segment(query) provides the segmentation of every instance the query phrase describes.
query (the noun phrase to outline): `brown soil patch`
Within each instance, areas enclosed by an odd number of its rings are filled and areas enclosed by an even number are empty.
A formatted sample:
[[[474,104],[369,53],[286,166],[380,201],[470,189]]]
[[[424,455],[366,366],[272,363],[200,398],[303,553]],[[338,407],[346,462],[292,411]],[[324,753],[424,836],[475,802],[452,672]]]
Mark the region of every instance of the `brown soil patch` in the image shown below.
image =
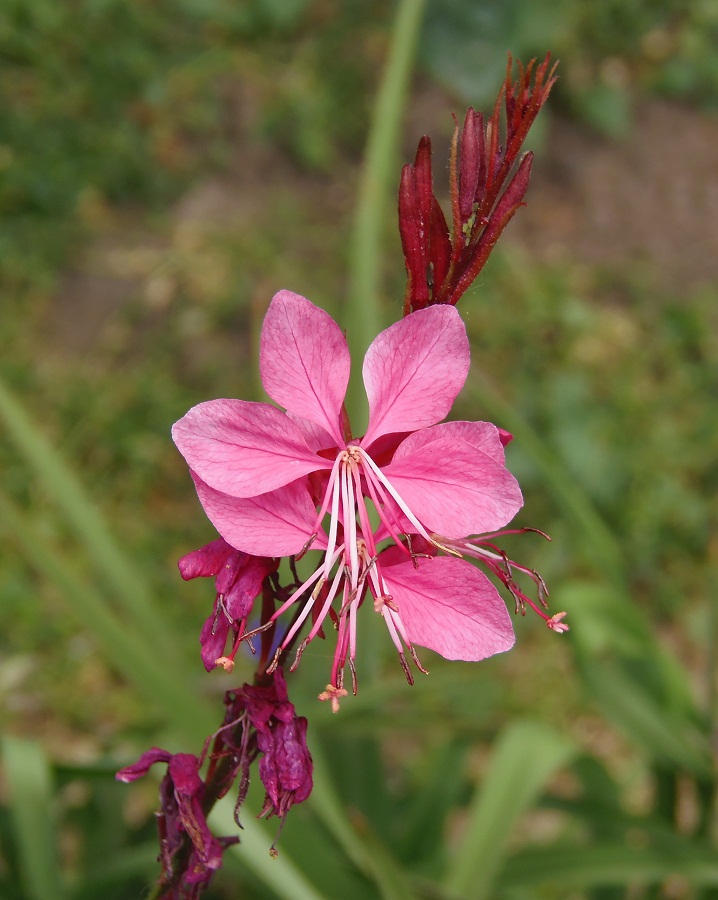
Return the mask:
[[[620,270],[637,264],[650,269],[651,280],[657,288],[686,293],[702,284],[718,281],[718,122],[690,109],[663,102],[651,102],[638,110],[633,132],[621,143],[599,138],[564,120],[553,123],[548,144],[537,166],[528,197],[528,208],[519,213],[509,229],[531,253],[547,259],[565,258]]]
[[[703,284],[718,282],[718,121],[693,110],[663,102],[649,102],[637,111],[635,126],[624,142],[609,141],[565,120],[553,119],[547,143],[535,166],[526,209],[521,210],[509,227],[504,243],[518,242],[530,255],[549,262],[570,261],[605,267],[624,279],[635,266],[660,291],[687,293]],[[174,207],[166,233],[152,233],[146,223],[120,222],[88,248],[76,272],[67,273],[49,307],[45,325],[58,352],[84,353],[100,339],[129,300],[144,293],[153,305],[162,306],[162,279],[156,279],[168,252],[185,230],[224,228],[241,219],[260,227],[268,173],[275,184],[280,177],[288,194],[307,199],[309,181],[317,203],[327,205],[326,216],[350,216],[352,202],[346,168],[334,180],[310,178],[294,170],[275,149],[268,151],[247,139],[226,176],[195,185]],[[433,132],[437,191],[443,193],[441,160],[446,148],[452,102],[437,88],[421,91],[409,112],[406,133]],[[407,160],[414,150],[404,150]]]

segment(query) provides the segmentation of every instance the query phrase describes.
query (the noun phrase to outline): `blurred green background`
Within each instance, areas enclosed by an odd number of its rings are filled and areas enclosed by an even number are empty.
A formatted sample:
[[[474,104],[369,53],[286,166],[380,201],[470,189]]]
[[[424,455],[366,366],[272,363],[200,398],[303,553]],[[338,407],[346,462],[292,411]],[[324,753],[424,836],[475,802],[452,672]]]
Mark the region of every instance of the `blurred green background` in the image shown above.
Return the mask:
[[[252,788],[242,841],[207,896],[214,898],[686,898],[718,897],[715,747],[718,717],[716,581],[718,193],[718,6],[708,0],[558,0],[426,0],[404,113],[394,123],[401,147],[390,163],[395,182],[423,132],[432,134],[437,192],[445,198],[451,119],[469,104],[491,109],[507,58],[560,57],[560,80],[530,139],[538,158],[527,200],[461,308],[472,339],[474,371],[453,415],[493,420],[517,435],[508,457],[527,498],[518,522],[550,533],[552,544],[528,534],[511,542],[514,558],[539,569],[549,583],[553,611],[568,610],[569,635],[551,635],[536,617],[516,618],[517,645],[511,653],[474,666],[421,656],[432,672],[409,690],[385,635],[366,622],[359,695],[334,716],[314,698],[325,682],[330,650],[313,646],[290,681],[290,695],[308,721],[318,783],[311,801],[290,813],[275,862],[266,854],[276,829],[253,824],[262,793]],[[5,0],[0,9],[0,534],[0,685],[4,767],[0,790],[0,894],[6,899],[139,898],[154,878],[156,779],[122,787],[112,774],[152,743],[194,753],[220,716],[222,692],[252,676],[251,660],[240,664],[231,678],[201,668],[196,637],[213,599],[212,583],[181,583],[175,560],[214,537],[169,437],[169,426],[193,404],[212,397],[260,397],[256,358],[258,329],[271,296],[282,287],[304,294],[346,323],[360,166],[396,19],[394,4],[290,0]],[[404,277],[392,189],[378,234],[380,291],[386,325],[399,316]]]

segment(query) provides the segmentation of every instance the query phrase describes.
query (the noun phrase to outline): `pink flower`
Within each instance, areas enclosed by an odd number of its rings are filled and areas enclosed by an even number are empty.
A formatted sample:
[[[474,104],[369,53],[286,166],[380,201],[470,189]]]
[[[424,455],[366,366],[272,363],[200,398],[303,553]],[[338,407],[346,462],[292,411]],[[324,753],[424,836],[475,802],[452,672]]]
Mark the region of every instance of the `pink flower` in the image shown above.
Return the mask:
[[[446,550],[443,539],[455,541],[502,528],[523,505],[519,485],[505,467],[503,444],[507,436],[485,421],[441,423],[468,376],[469,344],[461,317],[452,306],[438,305],[419,310],[380,333],[367,352],[362,369],[369,405],[369,425],[363,438],[352,438],[343,405],[351,365],[345,337],[330,316],[301,296],[283,290],[273,298],[262,328],[260,370],[265,391],[285,412],[269,404],[223,399],[202,403],[190,410],[173,428],[173,438],[191,468],[198,495],[210,520],[228,543],[246,553],[266,557],[300,555],[311,546],[324,551],[323,563],[275,612],[272,621],[297,602],[303,604],[276,655],[274,664],[311,614],[312,627],[300,646],[296,659],[329,615],[339,632],[327,698],[336,701],[343,693],[343,670],[348,663],[354,679],[357,613],[368,589],[398,651],[410,681],[405,649],[415,658],[414,642],[451,659],[479,660],[512,647],[513,631],[506,607],[488,578],[456,555],[432,557],[412,551],[412,536],[419,536],[433,548]],[[380,525],[373,529],[368,499],[378,514]],[[390,556],[380,553],[385,542],[394,542]]]

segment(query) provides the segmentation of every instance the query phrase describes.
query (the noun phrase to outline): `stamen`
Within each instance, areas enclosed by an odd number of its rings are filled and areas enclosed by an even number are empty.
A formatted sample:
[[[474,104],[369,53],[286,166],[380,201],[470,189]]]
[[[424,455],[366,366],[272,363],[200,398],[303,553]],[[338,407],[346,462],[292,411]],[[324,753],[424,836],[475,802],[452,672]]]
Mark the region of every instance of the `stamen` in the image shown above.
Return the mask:
[[[348,696],[348,692],[344,688],[336,687],[332,684],[328,684],[323,692],[318,695],[318,699],[321,701],[329,700],[331,702],[332,712],[335,713],[339,712],[341,698]]]
[[[310,642],[311,638],[308,636],[301,642],[296,652],[295,658],[289,669],[290,672],[294,672],[298,666],[304,651]]]
[[[372,556],[376,556],[376,548],[372,529],[365,501],[363,495],[361,483],[361,478],[358,466],[353,468],[352,472],[355,489],[355,495],[358,499],[357,506],[362,533],[363,537]]]
[[[311,547],[318,535],[318,531],[314,531],[310,537],[305,543],[301,549],[298,554],[293,557],[293,561],[291,564],[293,567],[294,562],[301,560],[301,559]]]
[[[345,546],[349,551],[349,569],[352,587],[355,588],[358,580],[359,570],[359,565],[357,545],[357,532],[355,510],[354,480],[353,473],[355,468],[350,461],[342,470],[342,495],[343,517],[345,532]],[[352,470],[351,475],[348,468]]]
[[[390,536],[396,545],[402,549],[406,549],[400,537],[401,528],[394,514],[390,504],[383,502],[378,495],[377,486],[372,478],[368,477],[366,479],[367,488],[382,523],[389,533]]]
[[[324,561],[324,579],[328,580],[331,567],[334,564],[329,562],[333,553],[336,542],[339,514],[339,505],[341,490],[341,474],[335,479],[332,490],[331,515],[327,549]]]
[[[276,651],[273,659],[269,666],[265,669],[268,674],[271,674],[277,669],[281,655],[283,651],[283,647],[279,646]]]
[[[412,644],[409,644],[410,653],[415,664],[420,671],[424,674],[429,674],[428,670],[425,669],[420,662],[417,654],[415,649]]]
[[[382,485],[395,501],[405,515],[423,537],[431,543],[436,543],[430,536],[386,477],[362,448],[358,448],[362,455],[362,458],[370,471],[365,471],[367,478],[367,482],[371,478],[375,479],[375,483]]]
[[[358,691],[358,684],[354,661],[350,656],[349,660],[349,664],[352,680],[352,692],[355,697]]]
[[[340,567],[335,574],[332,584],[322,607],[306,640],[311,641],[316,635],[322,626],[322,624],[336,595],[344,570]]]
[[[411,671],[403,651],[399,655],[402,668],[409,686],[414,686],[414,680],[413,675]]]
[[[318,532],[320,529],[322,520],[323,520],[333,496],[333,489],[338,476],[338,471],[341,464],[344,453],[339,453],[332,467],[322,504],[317,515],[312,532]]]

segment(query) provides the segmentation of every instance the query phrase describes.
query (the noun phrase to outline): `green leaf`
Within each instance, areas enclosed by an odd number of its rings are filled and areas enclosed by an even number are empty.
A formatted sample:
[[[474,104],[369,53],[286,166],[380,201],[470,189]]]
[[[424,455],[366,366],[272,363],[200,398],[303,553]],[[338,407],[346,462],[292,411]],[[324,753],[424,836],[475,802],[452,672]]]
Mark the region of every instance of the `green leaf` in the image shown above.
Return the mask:
[[[55,838],[56,830],[53,818],[53,789],[49,764],[42,748],[38,742],[7,736],[2,739],[2,755],[15,829],[21,877],[28,900],[61,900],[64,894],[57,858]]]
[[[670,876],[680,875],[688,879],[693,886],[706,885],[718,885],[718,860],[712,848],[694,848],[690,852],[671,850],[670,846],[655,848],[634,847],[607,842],[587,847],[569,845],[527,850],[515,855],[507,863],[501,877],[501,885],[505,887],[552,884],[586,888],[600,886],[658,882]]]
[[[532,806],[551,777],[576,752],[572,743],[549,728],[531,721],[518,721],[507,728],[498,739],[482,784],[476,791],[468,813],[464,837],[449,863],[445,886],[458,895],[478,900],[494,896],[495,881],[507,851],[507,844],[513,829],[524,812]]]
[[[323,754],[315,738],[311,747],[314,765],[314,788],[308,803],[326,828],[361,872],[376,884],[380,896],[386,900],[408,900],[414,895],[402,870],[383,844],[371,830],[367,822],[362,820],[360,829],[351,825],[333,783]]]

